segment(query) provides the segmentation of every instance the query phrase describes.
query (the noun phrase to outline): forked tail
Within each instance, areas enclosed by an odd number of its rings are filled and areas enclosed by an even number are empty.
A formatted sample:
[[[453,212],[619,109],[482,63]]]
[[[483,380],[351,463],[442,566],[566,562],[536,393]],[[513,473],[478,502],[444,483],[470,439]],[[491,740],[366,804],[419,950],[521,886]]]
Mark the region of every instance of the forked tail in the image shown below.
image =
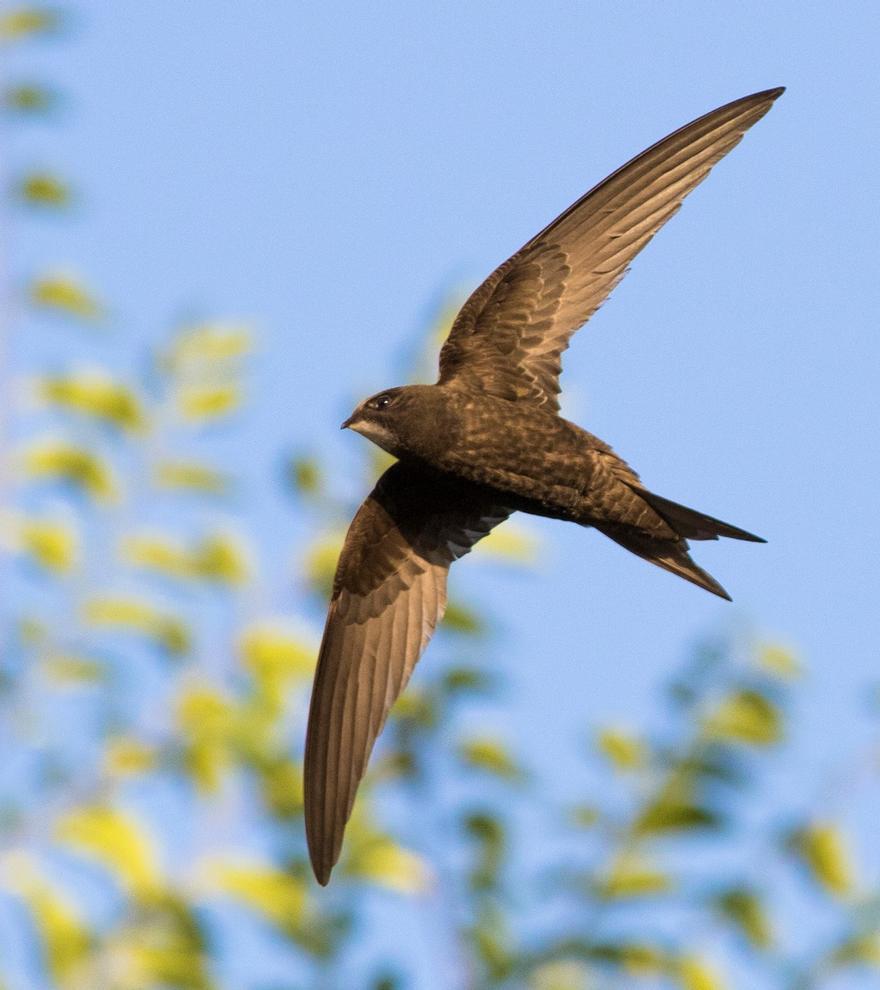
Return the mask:
[[[707,515],[633,486],[633,490],[678,534],[678,539],[663,538],[643,529],[619,523],[593,524],[605,535],[633,553],[726,600],[731,600],[725,589],[709,574],[695,563],[689,555],[687,540],[716,540],[720,536],[752,542],[767,542],[762,538]]]

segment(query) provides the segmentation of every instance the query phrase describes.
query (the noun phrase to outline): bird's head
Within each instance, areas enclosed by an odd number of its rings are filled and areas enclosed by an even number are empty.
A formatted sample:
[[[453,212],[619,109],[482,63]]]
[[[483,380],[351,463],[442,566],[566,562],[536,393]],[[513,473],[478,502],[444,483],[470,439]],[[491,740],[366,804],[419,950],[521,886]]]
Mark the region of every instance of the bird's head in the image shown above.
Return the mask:
[[[414,385],[387,389],[363,401],[342,424],[343,429],[349,428],[362,435],[393,455],[398,457],[408,454],[418,455],[424,453],[426,445],[433,445],[431,437],[436,435],[439,425],[436,417],[443,414],[439,404],[440,397],[435,386]]]

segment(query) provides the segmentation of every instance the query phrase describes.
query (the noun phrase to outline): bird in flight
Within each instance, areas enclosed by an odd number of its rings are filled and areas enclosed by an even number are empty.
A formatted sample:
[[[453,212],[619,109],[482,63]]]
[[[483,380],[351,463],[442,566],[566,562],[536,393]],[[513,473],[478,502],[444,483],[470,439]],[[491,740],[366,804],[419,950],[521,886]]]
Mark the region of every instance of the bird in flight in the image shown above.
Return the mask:
[[[656,143],[594,187],[493,272],[465,301],[440,352],[438,383],[390,388],[362,402],[344,423],[399,459],[385,472],[353,518],[339,559],[311,697],[304,766],[305,825],[311,862],[318,881],[325,886],[339,857],[345,828],[375,740],[443,614],[449,565],[516,510],[590,526],[635,554],[723,598],[730,598],[718,582],[691,559],[687,540],[732,539],[763,542],[758,536],[649,492],[636,473],[607,444],[559,415],[561,356],[575,331],[590,318],[625,274],[629,264],[694,189],[785,91],[778,87],[741,98],[703,116]]]

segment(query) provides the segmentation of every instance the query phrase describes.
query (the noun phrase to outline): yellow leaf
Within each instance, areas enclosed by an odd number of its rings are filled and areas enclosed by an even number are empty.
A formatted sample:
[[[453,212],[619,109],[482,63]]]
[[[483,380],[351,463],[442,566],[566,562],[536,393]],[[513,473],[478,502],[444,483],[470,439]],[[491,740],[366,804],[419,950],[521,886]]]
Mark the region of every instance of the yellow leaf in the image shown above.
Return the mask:
[[[794,832],[791,838],[792,847],[800,856],[814,877],[827,892],[840,897],[845,896],[853,891],[855,873],[850,848],[839,826],[825,822],[815,822]]]
[[[102,944],[102,978],[83,985],[91,987],[105,987],[109,961],[113,990],[140,990],[159,987],[178,990],[207,990],[212,985],[207,972],[206,948],[200,927],[189,905],[173,895],[161,893],[129,901],[124,922]]]
[[[589,969],[584,963],[578,960],[560,960],[542,964],[531,971],[528,986],[529,990],[588,990],[592,986]]]
[[[249,567],[245,550],[241,541],[227,534],[215,533],[198,540],[192,552],[193,572],[202,579],[218,583],[234,585],[242,583],[248,579]]]
[[[230,701],[208,685],[189,687],[181,696],[177,705],[177,721],[186,743],[184,757],[198,787],[205,792],[212,793],[218,790],[233,759],[232,743],[237,730],[236,712]]]
[[[30,298],[34,305],[56,311],[63,315],[70,316],[89,323],[99,322],[105,316],[105,309],[96,297],[76,277],[65,274],[52,274],[35,279],[30,288]]]
[[[341,529],[322,537],[313,543],[305,555],[304,566],[305,575],[311,587],[323,595],[329,596],[332,585],[338,559],[344,539],[345,533]]]
[[[239,650],[242,664],[258,682],[286,687],[289,681],[306,680],[313,675],[316,661],[316,648],[311,644],[305,643],[301,637],[281,623],[264,622],[252,625],[244,630],[239,643]]]
[[[602,815],[600,809],[593,805],[579,804],[571,808],[569,814],[569,819],[574,826],[581,829],[591,829],[601,821]]]
[[[203,373],[206,367],[216,373],[218,368],[245,357],[253,348],[253,330],[244,324],[210,322],[186,328],[179,332],[165,359],[165,363],[175,374],[196,372]]]
[[[503,742],[497,739],[488,737],[479,737],[462,741],[458,747],[459,758],[466,764],[475,768],[485,770],[499,777],[510,780],[520,780],[524,775],[522,770],[511,755]]]
[[[641,857],[635,854],[619,856],[597,886],[600,895],[609,899],[627,899],[648,896],[669,891],[674,886],[670,877],[652,866]]]
[[[65,523],[32,517],[21,521],[20,528],[20,537],[22,550],[44,569],[57,573],[67,573],[76,565],[79,553],[79,543],[77,535],[73,529]]]
[[[154,770],[157,765],[157,755],[155,750],[134,737],[120,736],[109,741],[105,748],[103,760],[105,769],[108,775],[122,777],[140,775]]]
[[[118,494],[117,485],[110,468],[104,460],[89,450],[50,438],[33,444],[23,454],[23,465],[26,475],[36,480],[62,481],[72,485],[99,501],[113,502]]]
[[[786,680],[791,680],[801,675],[802,667],[794,652],[778,644],[766,644],[759,649],[757,653],[758,664],[776,676]]]
[[[8,889],[19,894],[29,909],[42,944],[48,968],[54,981],[61,986],[76,986],[90,951],[93,938],[74,903],[47,882],[29,855],[19,852],[14,852],[6,855],[0,869]]]
[[[146,418],[139,399],[131,388],[112,379],[106,372],[92,369],[84,369],[75,374],[54,376],[47,376],[37,381],[38,394],[46,402],[87,416],[113,426],[130,431],[140,431],[146,426]]]
[[[36,114],[45,113],[55,107],[58,102],[58,94],[42,85],[22,84],[9,87],[4,93],[3,100],[5,108],[18,113],[26,114],[31,113]]]
[[[157,465],[154,472],[154,483],[161,488],[192,491],[205,494],[220,495],[226,494],[231,486],[229,477],[206,465],[188,461],[164,461]]]
[[[782,719],[778,708],[764,695],[752,690],[743,690],[731,693],[706,720],[706,731],[711,737],[761,746],[770,745],[779,741],[782,734]]]
[[[71,654],[57,653],[51,653],[43,659],[42,666],[47,676],[54,681],[64,684],[73,684],[92,683],[103,680],[107,672],[103,664],[88,658]]]
[[[30,205],[59,209],[69,205],[71,198],[71,194],[69,186],[55,175],[45,172],[33,172],[23,177],[18,184],[16,192],[20,199]]]
[[[404,894],[418,894],[427,890],[431,879],[429,868],[422,858],[385,838],[378,838],[365,843],[352,843],[353,848],[345,864],[346,871],[351,875]]]
[[[188,552],[181,546],[159,535],[140,534],[124,538],[120,549],[121,557],[133,566],[156,572],[164,576],[180,579],[190,579],[194,577],[193,562]]]
[[[537,558],[539,542],[526,528],[508,520],[494,529],[476,545],[475,553],[487,555],[505,562],[523,565],[533,564]]]
[[[186,419],[193,421],[206,421],[218,419],[231,414],[240,406],[242,398],[238,384],[225,384],[223,385],[194,385],[182,387],[177,394],[177,405],[180,412]]]
[[[668,967],[668,959],[665,953],[649,945],[634,943],[630,943],[623,946],[621,950],[620,958],[624,968],[627,972],[640,976],[655,975],[663,973]]]
[[[833,962],[836,966],[864,964],[875,967],[880,967],[880,932],[875,931],[858,934],[845,940],[833,953]]]
[[[56,9],[35,4],[31,6],[23,6],[12,9],[0,16],[0,40],[5,42],[18,41],[29,36],[50,33],[57,30],[62,25],[62,17],[60,11]]]
[[[162,881],[156,851],[152,840],[141,822],[128,813],[103,805],[79,807],[62,819],[57,825],[57,835],[61,842],[96,860],[114,874],[128,891],[137,896],[147,896],[160,890]]]
[[[647,754],[643,743],[633,735],[624,730],[612,728],[607,728],[600,731],[597,735],[597,746],[604,756],[619,770],[633,770],[642,768],[647,763]]]
[[[263,798],[267,806],[275,816],[288,819],[301,815],[304,803],[303,786],[303,767],[284,758],[260,762],[256,768],[260,779]]]
[[[679,960],[676,969],[676,975],[679,983],[683,990],[724,990],[727,985],[721,978],[713,967],[706,961],[690,955]]]
[[[264,916],[270,922],[282,929],[286,929],[302,917],[306,904],[306,886],[303,880],[270,865],[259,863],[216,863],[211,870],[216,885],[223,891]]]
[[[151,535],[144,533],[127,538],[121,546],[122,557],[132,564],[178,580],[202,580],[224,584],[240,584],[247,579],[249,567],[244,548],[239,540],[228,534],[218,533],[211,534],[197,541],[190,549],[160,534]]]
[[[137,599],[104,597],[92,599],[84,609],[85,618],[93,625],[114,628],[143,635],[154,641],[159,647],[172,656],[180,656],[190,649],[190,634],[187,625],[180,619],[172,614],[161,611],[148,603]]]
[[[298,456],[291,459],[287,471],[290,481],[297,492],[309,495],[317,494],[322,488],[322,474],[320,464],[315,458],[307,456]]]

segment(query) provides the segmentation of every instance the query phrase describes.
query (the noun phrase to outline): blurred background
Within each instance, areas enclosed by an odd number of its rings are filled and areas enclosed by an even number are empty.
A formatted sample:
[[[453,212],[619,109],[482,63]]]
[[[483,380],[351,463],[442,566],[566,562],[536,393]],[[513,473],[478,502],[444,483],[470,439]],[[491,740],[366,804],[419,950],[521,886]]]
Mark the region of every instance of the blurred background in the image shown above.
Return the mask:
[[[2,648],[0,681],[0,986],[10,989],[430,990],[434,988],[839,990],[880,986],[880,770],[877,579],[877,391],[878,13],[871,4],[523,4],[71,3],[1,6],[2,52]],[[734,595],[730,606],[640,561],[587,530],[516,516],[452,571],[450,612],[380,741],[331,886],[318,888],[307,865],[301,815],[301,760],[309,687],[336,555],[350,517],[384,463],[375,449],[337,426],[361,397],[393,384],[433,378],[437,350],[458,304],[488,272],[596,181],[670,130],[727,101],[778,84],[789,91],[687,202],[567,353],[562,412],[613,444],[656,491],[764,535],[769,544],[699,544],[695,555]]]

